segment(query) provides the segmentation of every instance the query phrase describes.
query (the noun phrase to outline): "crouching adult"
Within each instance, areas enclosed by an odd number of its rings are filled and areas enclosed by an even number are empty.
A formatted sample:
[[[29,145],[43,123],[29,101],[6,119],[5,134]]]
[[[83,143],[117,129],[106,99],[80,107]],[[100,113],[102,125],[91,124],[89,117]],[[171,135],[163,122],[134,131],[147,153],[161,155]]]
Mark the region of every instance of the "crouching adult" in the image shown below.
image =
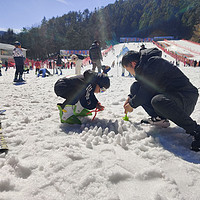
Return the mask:
[[[123,57],[122,62],[123,67],[133,75],[134,75],[137,81],[132,84],[131,88],[130,93],[124,105],[125,113],[134,111],[132,110],[138,106],[142,106],[146,112],[150,115],[150,118],[146,120],[141,120],[143,122],[164,127],[169,127],[169,120],[170,120],[187,131],[186,132],[194,137],[194,140],[191,145],[191,149],[195,151],[200,151],[200,126],[190,116],[194,109],[199,95],[197,89],[190,81],[186,75],[178,68],[166,60],[161,58],[162,52],[156,48],[149,49],[145,49],[140,52],[132,51],[127,52]]]

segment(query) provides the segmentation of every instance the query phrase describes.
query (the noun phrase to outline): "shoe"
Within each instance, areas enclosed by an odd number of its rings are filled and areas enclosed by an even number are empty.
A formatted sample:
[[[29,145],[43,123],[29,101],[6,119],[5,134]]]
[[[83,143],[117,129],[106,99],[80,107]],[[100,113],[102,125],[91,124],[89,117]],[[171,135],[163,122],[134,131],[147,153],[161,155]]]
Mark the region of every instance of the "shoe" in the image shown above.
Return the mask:
[[[12,81],[14,82],[18,82],[18,79],[16,78]]]
[[[20,75],[18,82],[24,82],[25,81],[22,77],[22,75]]]
[[[21,78],[16,82],[25,82],[25,80]]]
[[[196,152],[200,151],[200,140],[196,140],[191,143],[191,149],[190,147],[191,150]]]
[[[169,121],[168,120],[163,118],[163,119],[159,117],[152,117],[148,119],[141,120],[141,123],[149,124],[164,128],[168,128],[170,125]]]
[[[190,148],[192,151],[197,151],[195,152],[200,151],[200,140],[196,140],[194,141],[193,141]]]
[[[191,150],[196,151],[196,152],[200,151],[200,126],[198,125],[197,125],[194,131],[189,133],[190,135],[194,137],[194,140],[191,144]]]

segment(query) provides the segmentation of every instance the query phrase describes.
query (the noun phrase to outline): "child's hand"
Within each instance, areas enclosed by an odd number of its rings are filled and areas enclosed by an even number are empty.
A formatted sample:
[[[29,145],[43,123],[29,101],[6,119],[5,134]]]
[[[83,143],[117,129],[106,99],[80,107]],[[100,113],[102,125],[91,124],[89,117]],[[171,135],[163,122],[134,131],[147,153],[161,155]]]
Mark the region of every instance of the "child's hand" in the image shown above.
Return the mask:
[[[127,114],[128,112],[132,112],[133,110],[133,109],[130,105],[129,103],[128,103],[124,105],[124,113]]]
[[[126,105],[127,103],[128,105],[130,98],[131,97],[128,97],[124,104],[124,109]]]
[[[101,111],[103,111],[105,107],[100,104],[102,103],[98,102],[96,106],[96,108],[100,110]]]

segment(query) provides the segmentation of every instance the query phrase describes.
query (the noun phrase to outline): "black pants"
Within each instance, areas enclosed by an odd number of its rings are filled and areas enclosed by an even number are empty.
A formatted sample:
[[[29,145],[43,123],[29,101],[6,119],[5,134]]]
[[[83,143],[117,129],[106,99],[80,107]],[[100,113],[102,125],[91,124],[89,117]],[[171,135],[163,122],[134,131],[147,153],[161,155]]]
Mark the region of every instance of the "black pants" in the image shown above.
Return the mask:
[[[16,65],[15,77],[16,79],[18,75],[22,77],[24,69],[24,66],[22,65]]]
[[[66,99],[61,106],[63,109],[67,104],[70,105],[74,105],[79,101],[82,94],[81,89],[80,87],[80,90],[74,90],[75,87],[70,80],[65,79],[65,81],[64,81],[61,79],[60,79],[55,83],[54,90],[57,96],[59,96],[65,99]]]
[[[197,126],[197,124],[190,116],[194,109],[198,98],[198,92],[196,89],[196,92],[177,92],[165,94],[158,94],[153,96],[153,98],[150,94],[148,97],[148,90],[146,93],[147,96],[145,97],[147,101],[144,105],[141,105],[148,114],[153,117],[158,116],[160,116],[168,119],[175,123],[177,125],[181,127],[186,130],[187,133],[190,133],[194,131]],[[137,91],[140,86],[136,81],[133,88],[136,90],[131,89],[131,93],[132,95],[137,95]],[[135,94],[132,94],[132,92],[136,92]]]

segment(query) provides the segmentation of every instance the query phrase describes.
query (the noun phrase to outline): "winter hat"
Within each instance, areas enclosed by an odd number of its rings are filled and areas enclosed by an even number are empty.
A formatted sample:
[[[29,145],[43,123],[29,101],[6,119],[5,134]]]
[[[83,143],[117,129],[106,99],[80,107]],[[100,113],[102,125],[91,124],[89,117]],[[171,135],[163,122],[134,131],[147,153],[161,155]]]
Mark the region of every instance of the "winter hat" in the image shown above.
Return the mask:
[[[105,87],[103,88],[108,89],[110,86],[110,81],[109,77],[103,74],[98,74],[97,77],[97,83],[101,89],[102,88]]]
[[[73,60],[74,61],[78,60],[78,56],[74,54],[71,56],[72,61]]]
[[[15,41],[14,45],[17,46],[21,46],[21,43],[19,41]]]

